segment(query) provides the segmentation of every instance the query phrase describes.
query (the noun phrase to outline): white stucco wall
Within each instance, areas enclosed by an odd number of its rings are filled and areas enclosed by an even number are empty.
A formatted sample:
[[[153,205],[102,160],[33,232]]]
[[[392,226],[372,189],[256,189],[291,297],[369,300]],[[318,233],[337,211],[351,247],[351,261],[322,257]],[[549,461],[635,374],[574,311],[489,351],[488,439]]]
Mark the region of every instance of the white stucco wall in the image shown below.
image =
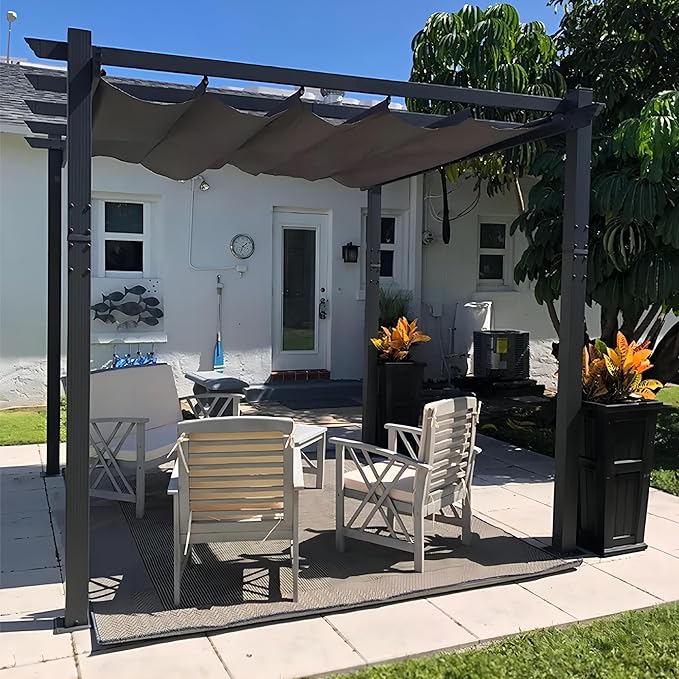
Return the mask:
[[[508,290],[484,290],[478,285],[479,221],[512,221],[518,214],[516,194],[511,192],[490,198],[483,187],[477,209],[451,223],[451,242],[446,246],[441,240],[441,223],[432,215],[432,211],[440,215],[442,211],[441,187],[438,175],[429,175],[425,182],[425,227],[436,237],[433,243],[423,246],[422,283],[422,326],[433,335],[433,341],[423,347],[422,354],[428,364],[428,375],[434,378],[443,378],[446,374],[442,366],[441,343],[444,353],[448,352],[449,328],[454,326],[455,306],[470,301],[492,300],[491,327],[497,329],[516,329],[530,331],[531,377],[551,387],[555,387],[557,365],[550,351],[556,336],[545,308],[536,303],[530,284],[510,285]],[[451,217],[458,214],[471,204],[475,196],[473,180],[463,180],[450,190],[449,200]],[[525,240],[520,233],[513,238],[511,270],[525,248]],[[591,328],[597,327],[597,311],[588,309],[587,318]],[[524,193],[527,198],[529,183],[524,182]],[[431,317],[432,310],[442,315],[436,318]]]
[[[274,207],[302,208],[330,213],[330,272],[331,373],[333,378],[359,378],[361,374],[363,302],[359,296],[360,266],[341,261],[341,246],[348,241],[361,242],[361,213],[366,201],[365,192],[347,189],[332,181],[310,182],[285,178],[253,177],[230,167],[205,173],[211,188],[206,192],[195,191],[192,265],[213,269],[197,271],[190,267],[188,256],[191,182],[179,183],[157,176],[141,167],[98,157],[93,161],[93,196],[104,192],[128,197],[143,196],[154,199],[151,241],[151,276],[161,279],[167,342],[154,346],[158,356],[172,364],[181,389],[189,389],[190,383],[180,384],[185,371],[211,368],[216,322],[216,273],[222,273],[224,322],[223,337],[227,373],[254,384],[265,381],[271,372],[272,300],[272,227]],[[13,402],[44,399],[45,366],[46,206],[46,152],[30,149],[21,136],[3,133],[0,137],[0,311],[0,397]],[[247,271],[242,277],[227,268],[237,263],[228,250],[229,241],[237,233],[251,233],[257,246],[254,255],[246,261]],[[406,181],[383,188],[384,209],[407,211],[418,202],[411,197],[411,182]],[[92,364],[97,367],[111,356],[112,346],[92,344]],[[409,260],[405,267],[413,288],[418,276]]]

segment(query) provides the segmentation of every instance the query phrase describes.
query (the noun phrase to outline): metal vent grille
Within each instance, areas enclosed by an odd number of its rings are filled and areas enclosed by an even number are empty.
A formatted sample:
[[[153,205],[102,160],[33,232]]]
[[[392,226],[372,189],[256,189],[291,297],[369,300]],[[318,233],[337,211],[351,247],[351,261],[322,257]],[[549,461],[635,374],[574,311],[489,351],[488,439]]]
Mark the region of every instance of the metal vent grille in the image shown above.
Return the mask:
[[[474,332],[474,376],[479,377],[492,377],[500,379],[528,379],[530,366],[529,336],[528,332],[513,330],[483,330]]]

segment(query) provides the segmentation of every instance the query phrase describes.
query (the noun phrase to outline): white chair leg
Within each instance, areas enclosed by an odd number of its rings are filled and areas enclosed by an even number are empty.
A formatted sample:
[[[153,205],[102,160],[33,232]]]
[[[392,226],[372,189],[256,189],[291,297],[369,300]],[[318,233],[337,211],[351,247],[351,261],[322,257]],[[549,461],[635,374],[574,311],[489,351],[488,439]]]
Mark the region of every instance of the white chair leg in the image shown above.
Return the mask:
[[[326,448],[326,436],[325,433],[316,445],[317,452],[316,459],[317,468],[316,475],[316,489],[323,489],[324,485],[324,472]]]
[[[345,552],[345,544],[344,527],[345,523],[344,508],[344,446],[336,446],[336,523],[335,538],[336,548],[338,552]]]
[[[295,492],[293,498],[292,517],[293,535],[291,543],[291,557],[292,565],[293,587],[293,602],[298,602],[299,566],[299,506],[298,508],[299,497],[298,492]]]
[[[472,512],[470,498],[466,497],[462,504],[462,533],[461,540],[463,545],[470,545],[472,541],[471,522]]]
[[[414,567],[416,572],[424,573],[424,516],[421,508],[414,508],[413,516],[414,530]]]

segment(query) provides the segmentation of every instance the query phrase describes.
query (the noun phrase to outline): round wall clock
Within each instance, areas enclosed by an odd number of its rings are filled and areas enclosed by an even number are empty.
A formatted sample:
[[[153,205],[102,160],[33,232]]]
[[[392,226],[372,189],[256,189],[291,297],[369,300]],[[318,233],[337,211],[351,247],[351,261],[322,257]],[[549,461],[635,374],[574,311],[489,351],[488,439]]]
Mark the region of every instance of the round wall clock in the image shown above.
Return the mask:
[[[230,243],[230,250],[234,257],[241,259],[247,259],[253,254],[255,247],[253,238],[249,235],[245,234],[237,234],[232,239]]]

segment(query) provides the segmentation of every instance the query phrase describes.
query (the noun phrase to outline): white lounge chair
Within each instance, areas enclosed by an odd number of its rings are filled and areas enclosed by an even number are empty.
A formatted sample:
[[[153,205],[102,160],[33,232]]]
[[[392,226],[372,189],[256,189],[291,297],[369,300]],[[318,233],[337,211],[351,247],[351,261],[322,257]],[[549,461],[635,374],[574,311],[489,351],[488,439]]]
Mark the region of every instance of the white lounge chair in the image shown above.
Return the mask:
[[[165,363],[92,372],[90,381],[90,496],[136,503],[136,517],[141,518],[144,513],[145,483],[146,464],[165,457],[174,446],[177,436],[177,423],[182,419],[181,406],[185,404],[195,417],[204,417],[211,413],[217,397],[210,394],[178,398],[171,367]],[[239,415],[240,394],[220,395],[220,410],[235,415]],[[125,475],[125,467],[130,464],[136,465],[136,481],[134,487]]]
[[[424,572],[424,520],[428,517],[443,522],[462,526],[462,542],[467,545],[471,539],[471,486],[475,456],[481,450],[474,445],[480,405],[475,398],[463,397],[429,403],[424,407],[422,428],[393,424],[384,425],[389,433],[388,450],[348,439],[332,438],[336,451],[336,548],[343,553],[347,537],[382,545],[413,553],[415,571]],[[345,497],[361,501],[349,519],[345,522]],[[374,519],[381,515],[385,522],[385,528],[376,530]],[[348,458],[355,463],[356,470],[345,471],[345,462]],[[404,516],[412,517],[412,531],[407,528]],[[395,452],[400,445],[408,454]]]
[[[263,540],[268,538],[291,541],[293,585],[293,601],[298,599],[299,546],[298,525],[298,492],[304,488],[301,455],[295,449],[293,437],[294,421],[288,418],[248,416],[241,417],[213,418],[182,422],[178,427],[180,435],[177,444],[177,457],[167,493],[173,496],[174,526],[174,603],[180,606],[181,578],[193,544]]]

